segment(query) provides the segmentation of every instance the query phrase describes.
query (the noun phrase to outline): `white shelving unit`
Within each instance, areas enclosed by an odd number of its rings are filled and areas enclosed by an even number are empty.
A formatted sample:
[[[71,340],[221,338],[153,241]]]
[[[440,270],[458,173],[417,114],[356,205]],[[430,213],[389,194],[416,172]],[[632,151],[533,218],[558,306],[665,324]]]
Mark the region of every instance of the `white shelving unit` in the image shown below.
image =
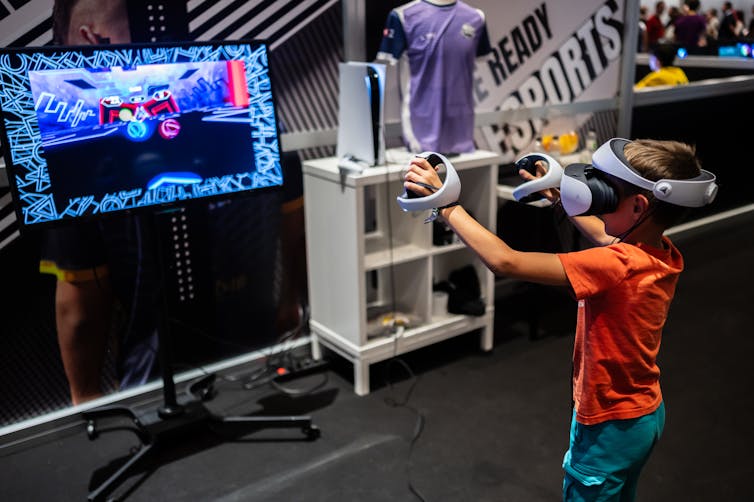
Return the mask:
[[[368,168],[359,174],[340,175],[335,157],[307,161],[303,164],[305,204],[312,354],[315,359],[322,358],[320,343],[354,364],[355,391],[359,396],[369,394],[369,365],[481,327],[481,348],[486,351],[492,350],[494,310],[494,276],[461,242],[435,247],[432,242],[433,226],[422,222],[428,213],[407,213],[402,211],[394,199],[402,192],[402,173],[411,155],[388,151],[388,165]],[[486,227],[495,233],[497,198],[497,168],[502,158],[493,152],[477,151],[450,158],[462,181],[461,203]],[[448,279],[450,272],[468,264],[473,264],[478,276],[486,309],[482,317],[432,312],[433,284]],[[380,329],[380,323],[372,318],[375,312],[394,312],[405,315],[410,323],[400,334]]]

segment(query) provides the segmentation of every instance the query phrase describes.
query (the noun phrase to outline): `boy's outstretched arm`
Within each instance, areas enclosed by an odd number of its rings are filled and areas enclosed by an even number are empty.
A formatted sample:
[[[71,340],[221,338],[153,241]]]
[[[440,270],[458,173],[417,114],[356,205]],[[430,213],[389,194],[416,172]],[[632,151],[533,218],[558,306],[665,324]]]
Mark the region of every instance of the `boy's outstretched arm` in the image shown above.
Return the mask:
[[[566,286],[570,285],[561,262],[555,254],[516,251],[470,216],[463,208],[459,205],[442,209],[440,214],[466,245],[476,253],[487,267],[496,274],[528,281],[551,285]],[[431,191],[413,182],[418,182],[437,187],[441,186],[442,182],[436,172],[425,159],[417,158],[411,161],[405,179],[404,187],[426,197]]]
[[[504,241],[481,225],[467,213],[461,205],[442,209],[440,214],[447,223],[466,245],[476,253],[489,269],[498,275],[544,284],[562,286],[570,285],[563,267],[558,257],[552,253],[524,252],[517,251],[508,246]]]

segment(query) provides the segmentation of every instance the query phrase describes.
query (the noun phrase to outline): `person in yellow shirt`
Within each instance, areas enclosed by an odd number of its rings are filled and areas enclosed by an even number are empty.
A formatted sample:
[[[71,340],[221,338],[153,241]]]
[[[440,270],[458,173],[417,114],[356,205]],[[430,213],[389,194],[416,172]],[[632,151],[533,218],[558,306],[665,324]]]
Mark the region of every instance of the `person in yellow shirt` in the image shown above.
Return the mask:
[[[670,44],[661,44],[654,47],[650,50],[649,65],[652,71],[635,84],[635,89],[654,86],[688,84],[688,78],[682,69],[673,65],[676,57],[676,47]]]

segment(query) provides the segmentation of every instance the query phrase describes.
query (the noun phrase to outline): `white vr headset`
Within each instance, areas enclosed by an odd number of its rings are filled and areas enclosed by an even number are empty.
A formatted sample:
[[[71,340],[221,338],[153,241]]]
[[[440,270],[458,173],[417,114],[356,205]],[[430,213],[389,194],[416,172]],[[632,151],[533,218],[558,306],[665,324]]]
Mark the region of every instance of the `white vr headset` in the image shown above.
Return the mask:
[[[541,154],[529,154],[515,163],[524,169],[538,160],[548,161],[549,167],[547,175],[519,186],[513,194],[518,202],[533,197],[535,192],[550,188],[560,188],[561,203],[569,216],[605,214],[615,211],[618,201],[618,195],[605,174],[613,176],[641,188],[652,192],[656,199],[672,204],[687,207],[701,207],[714,201],[718,188],[715,175],[703,169],[697,177],[682,180],[666,179],[651,181],[638,174],[630,165],[624,154],[624,148],[630,141],[625,139],[614,138],[600,146],[592,157],[592,164],[570,164],[564,171],[558,163]]]
[[[405,189],[402,195],[397,197],[397,201],[400,207],[405,211],[416,211],[429,210],[450,205],[458,201],[461,189],[461,183],[458,175],[452,163],[444,156],[438,153],[430,152],[424,152],[416,156],[424,158],[434,167],[441,164],[445,165],[446,171],[445,180],[440,188],[421,185],[435,191],[427,196],[421,196]]]

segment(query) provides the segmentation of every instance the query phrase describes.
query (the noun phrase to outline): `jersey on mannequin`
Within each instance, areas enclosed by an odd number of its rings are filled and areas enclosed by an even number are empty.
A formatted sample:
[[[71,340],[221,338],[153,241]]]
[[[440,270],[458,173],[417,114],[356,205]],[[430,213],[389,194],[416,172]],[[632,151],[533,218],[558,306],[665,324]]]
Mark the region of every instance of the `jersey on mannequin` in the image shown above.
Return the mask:
[[[476,58],[488,54],[491,50],[483,12],[458,0],[414,0],[392,10],[387,19],[377,59],[395,63],[405,54],[409,71],[408,83],[402,97],[403,140],[408,149],[414,152],[433,151],[446,154],[470,152],[475,149],[473,138],[474,126],[473,73]]]

